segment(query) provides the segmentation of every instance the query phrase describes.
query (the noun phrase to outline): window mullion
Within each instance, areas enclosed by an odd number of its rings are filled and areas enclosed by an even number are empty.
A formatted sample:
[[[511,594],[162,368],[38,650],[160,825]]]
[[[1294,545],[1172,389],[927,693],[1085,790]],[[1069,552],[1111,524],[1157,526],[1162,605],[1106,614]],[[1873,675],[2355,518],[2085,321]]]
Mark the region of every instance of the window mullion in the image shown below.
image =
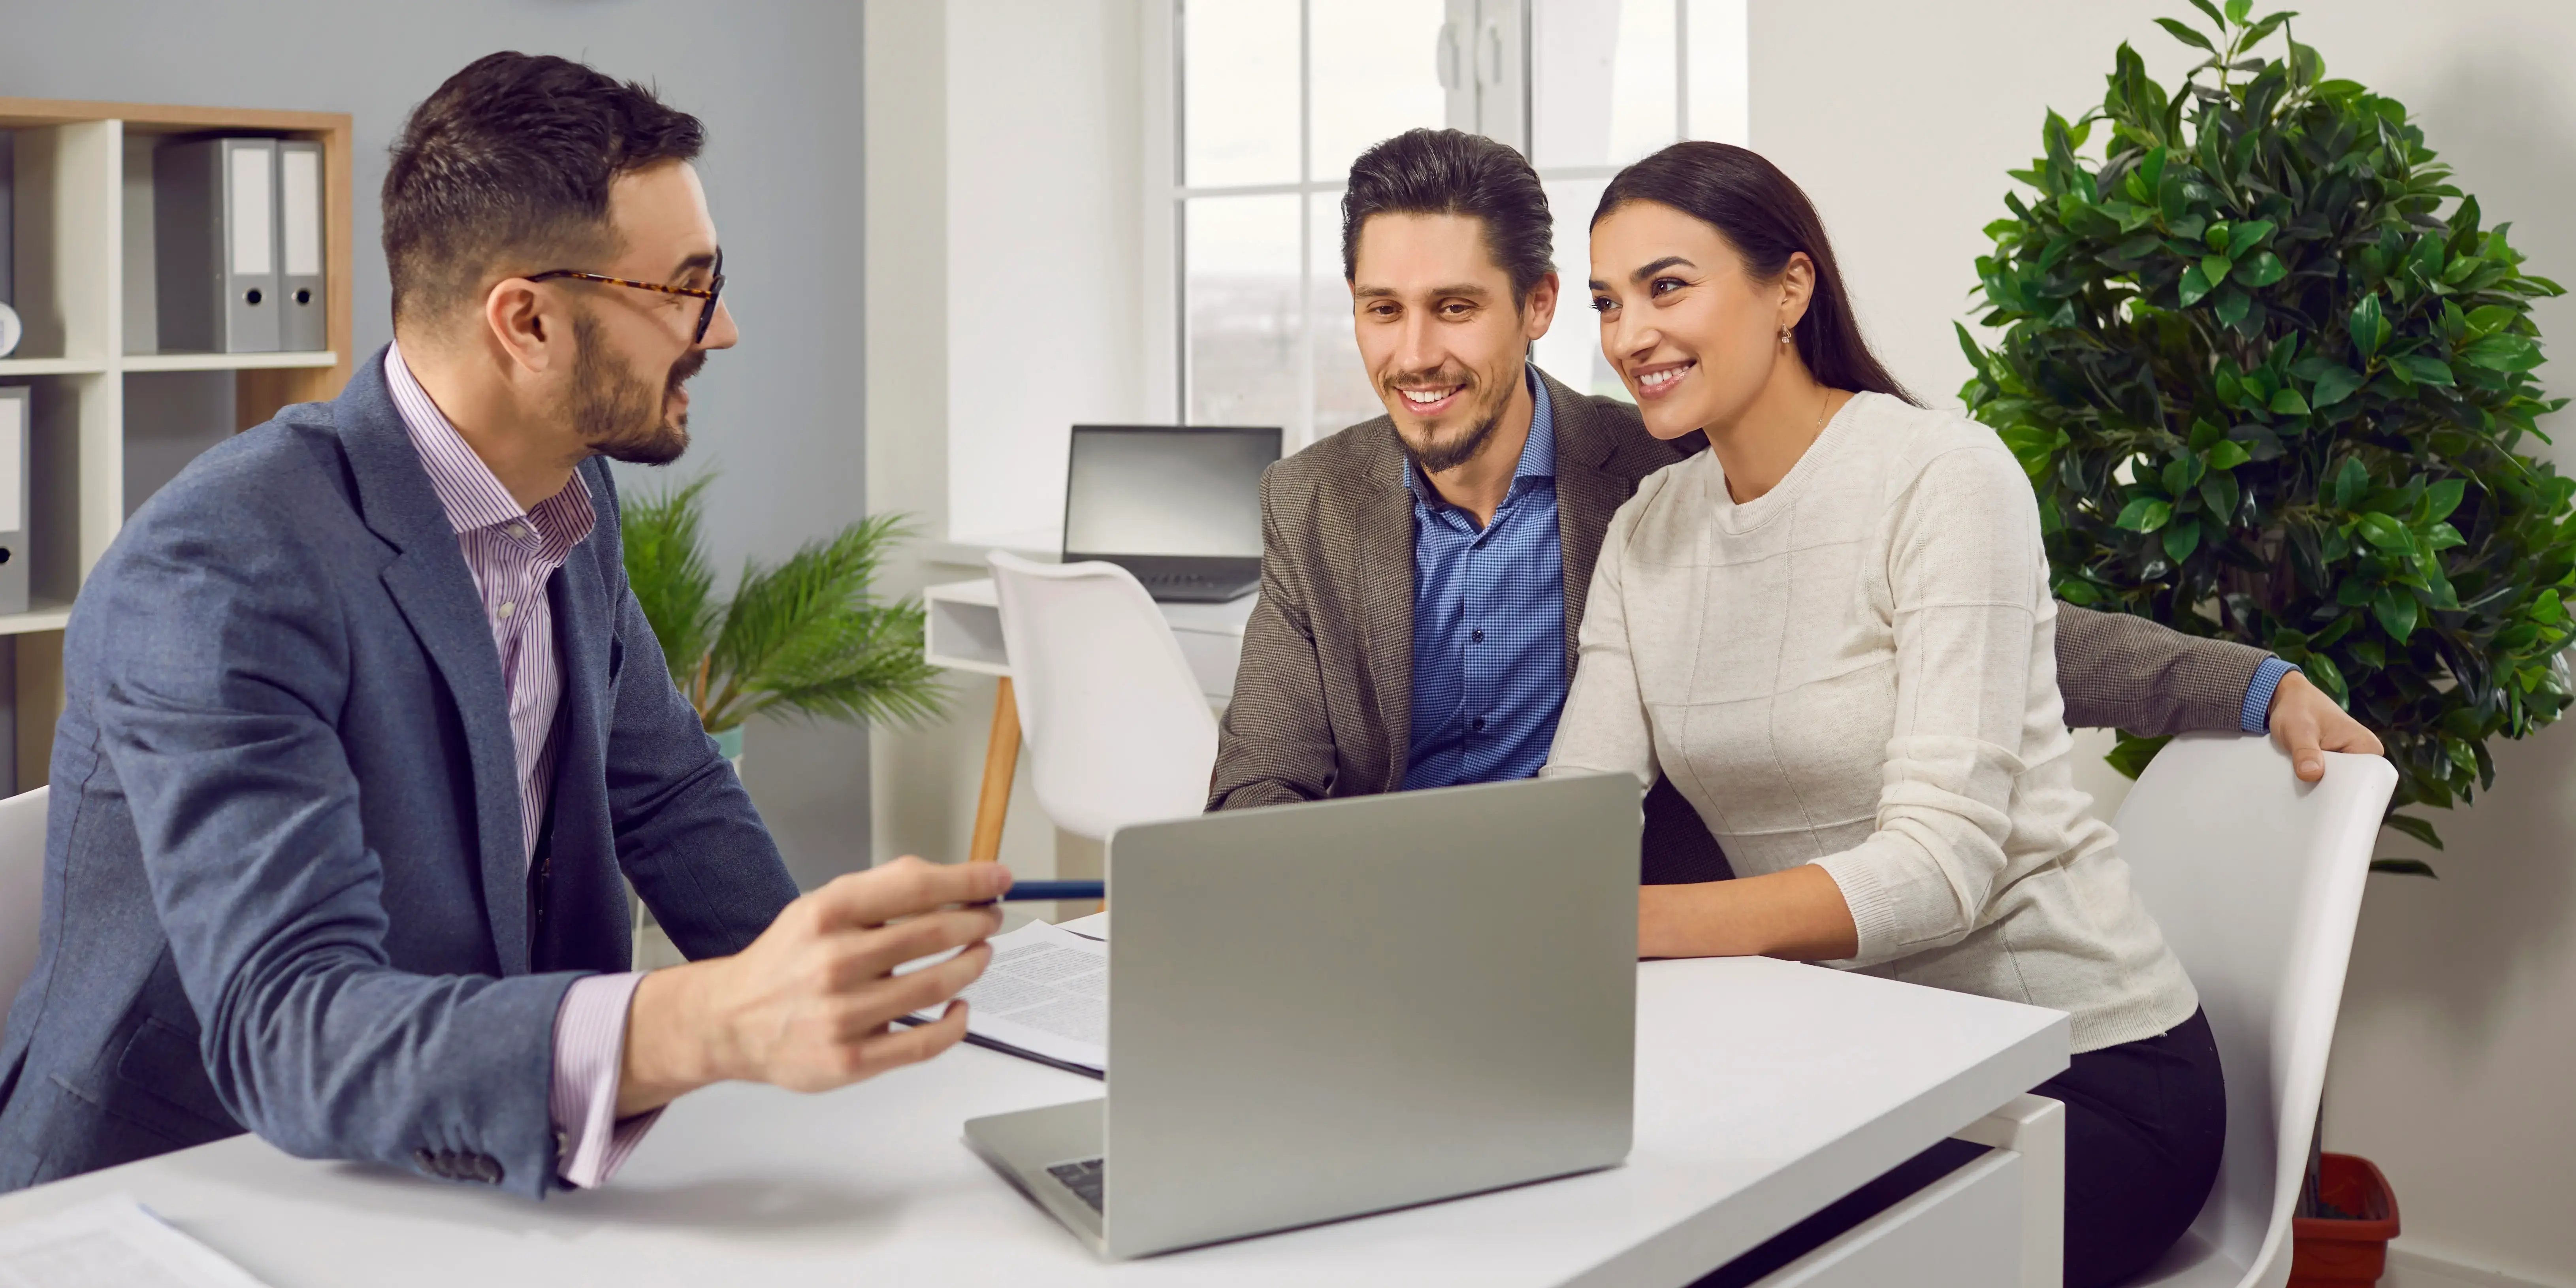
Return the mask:
[[[1291,451],[1304,447],[1313,432],[1316,346],[1314,331],[1312,258],[1314,237],[1311,185],[1313,181],[1313,20],[1311,0],[1300,0],[1299,144],[1298,247],[1299,282],[1297,291],[1298,377],[1293,407],[1297,423],[1284,428],[1283,440]]]
[[[1690,139],[1689,74],[1690,41],[1689,34],[1689,0],[1673,0],[1675,8],[1673,29],[1675,52],[1675,140]]]
[[[1189,214],[1187,160],[1187,23],[1186,0],[1171,0],[1171,22],[1169,94],[1173,126],[1171,182],[1173,290],[1176,400],[1174,422],[1185,426],[1191,418],[1190,330],[1188,308],[1189,291],[1187,222]]]

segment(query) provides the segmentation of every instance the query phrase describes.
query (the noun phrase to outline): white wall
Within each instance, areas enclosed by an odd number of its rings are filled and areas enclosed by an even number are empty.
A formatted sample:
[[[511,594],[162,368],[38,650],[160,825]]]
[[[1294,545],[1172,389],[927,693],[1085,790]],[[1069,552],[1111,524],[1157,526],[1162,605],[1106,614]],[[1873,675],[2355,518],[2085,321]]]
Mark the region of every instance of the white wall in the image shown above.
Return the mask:
[[[2576,1062],[2576,732],[2554,730],[2500,751],[2498,788],[2474,807],[2437,820],[2451,843],[2439,883],[2375,876],[2365,908],[2329,1090],[2328,1146],[2373,1157],[2398,1189],[2408,1248],[2538,1283],[2576,1284],[2576,1106],[2568,1071]],[[1966,316],[1983,224],[2001,215],[2007,170],[2035,156],[2045,107],[2073,116],[2099,100],[2117,43],[2127,38],[2168,81],[2185,63],[2151,18],[2190,11],[2174,3],[1960,0],[1944,5],[1753,0],[1752,143],[1803,184],[1820,205],[1875,346],[1919,397],[1950,404],[1968,373],[1949,324]],[[2295,22],[2300,39],[2321,49],[2330,69],[2405,101],[2491,220],[2516,220],[2515,240],[2545,276],[2576,274],[2576,102],[2564,74],[2576,61],[2576,7],[2557,0],[2328,0]],[[2576,300],[2543,304],[2541,329],[2576,358]],[[2563,470],[2576,465],[2576,450],[2541,448]],[[2384,852],[2421,853],[2399,837]]]
[[[938,562],[955,551],[940,538],[1007,535],[996,488],[1061,497],[1062,446],[1052,450],[1052,481],[1000,442],[1000,429],[1032,416],[1063,427],[1078,418],[1134,416],[1135,363],[1110,351],[1112,337],[1135,335],[1137,290],[1132,209],[1139,180],[1095,163],[1111,131],[1135,154],[1133,0],[1062,7],[995,0],[871,0],[866,7],[867,235],[866,364],[868,510],[912,514],[930,540],[914,545],[884,586],[892,595],[983,575],[979,566]],[[952,676],[950,717],[919,729],[876,729],[871,744],[871,853],[959,860],[967,853],[996,688],[990,679]],[[1024,877],[1053,873],[1055,834],[1033,797],[1024,765],[1017,779],[1000,858]],[[1126,89],[1109,69],[1124,56]]]
[[[1068,428],[1073,423],[1134,422],[1144,417],[1142,281],[1142,86],[1138,0],[948,0],[946,131],[952,164],[947,173],[949,535],[954,539],[1053,549],[1059,539]]]

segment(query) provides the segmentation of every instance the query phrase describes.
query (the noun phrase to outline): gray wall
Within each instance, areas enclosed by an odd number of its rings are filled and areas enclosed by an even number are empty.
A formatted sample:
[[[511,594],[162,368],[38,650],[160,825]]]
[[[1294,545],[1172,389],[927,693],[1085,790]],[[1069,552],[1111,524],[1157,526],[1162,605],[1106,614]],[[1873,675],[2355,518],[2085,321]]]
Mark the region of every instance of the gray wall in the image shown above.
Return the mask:
[[[711,144],[701,166],[728,255],[728,298],[744,334],[740,348],[713,358],[694,387],[694,448],[672,473],[723,470],[711,494],[710,533],[719,569],[736,569],[747,556],[773,560],[865,512],[862,356],[861,6],[836,0],[741,0],[718,6],[669,0],[457,0],[425,5],[348,4],[340,0],[83,0],[76,4],[0,0],[0,84],[8,95],[349,112],[355,118],[355,335],[362,355],[391,338],[376,202],[386,150],[409,109],[464,63],[500,48],[561,54],[648,84],[707,123]],[[762,725],[751,729],[745,777],[805,883],[868,863],[867,737],[857,729]],[[621,466],[628,487],[662,480]]]

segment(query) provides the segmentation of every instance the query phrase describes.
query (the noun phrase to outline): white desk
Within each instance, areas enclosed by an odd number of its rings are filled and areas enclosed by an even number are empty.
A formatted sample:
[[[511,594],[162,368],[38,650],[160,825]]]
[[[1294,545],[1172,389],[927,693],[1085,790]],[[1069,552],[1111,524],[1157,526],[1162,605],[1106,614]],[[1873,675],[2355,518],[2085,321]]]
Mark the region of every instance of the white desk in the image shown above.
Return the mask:
[[[922,593],[926,612],[925,660],[934,666],[997,677],[1009,677],[1010,666],[1002,635],[994,582],[987,579],[930,586]],[[1257,600],[1256,594],[1223,603],[1158,603],[1204,693],[1220,706],[1230,696],[1246,626]]]
[[[997,677],[997,695],[969,859],[990,860],[997,856],[1021,738],[994,583],[987,579],[930,586],[923,593],[925,612],[925,660],[937,667]],[[1203,692],[1220,708],[1230,698],[1245,630],[1258,596],[1250,595],[1217,604],[1159,604]]]
[[[2067,1067],[2068,1027],[2060,1013],[1761,959],[1645,963],[1641,968],[1636,1147],[1626,1165],[1598,1173],[1132,1262],[1105,1264],[973,1156],[959,1138],[965,1118],[1098,1095],[1099,1083],[972,1047],[843,1091],[809,1098],[745,1084],[717,1087],[675,1104],[610,1187],[533,1202],[477,1187],[438,1183],[380,1169],[296,1160],[246,1136],[0,1198],[2,1224],[122,1189],[276,1288],[334,1285],[762,1285],[1349,1285],[1684,1285]],[[1922,1288],[2013,1284],[2020,1263],[2022,1156],[2000,1150],[1765,1282],[1813,1287],[1902,1282]]]

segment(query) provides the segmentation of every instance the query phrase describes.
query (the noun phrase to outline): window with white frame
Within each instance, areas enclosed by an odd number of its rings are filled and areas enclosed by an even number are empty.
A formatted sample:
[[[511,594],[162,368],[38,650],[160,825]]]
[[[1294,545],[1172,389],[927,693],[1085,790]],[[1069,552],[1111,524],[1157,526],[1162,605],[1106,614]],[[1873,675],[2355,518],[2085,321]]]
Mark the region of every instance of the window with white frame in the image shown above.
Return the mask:
[[[1579,283],[1586,267],[1585,228],[1601,190],[1618,168],[1681,138],[1746,139],[1745,0],[1173,0],[1177,141],[1169,191],[1174,228],[1178,401],[1187,424],[1284,425],[1290,450],[1381,412],[1356,350],[1340,256],[1340,200],[1349,163],[1370,144],[1417,126],[1473,129],[1522,149],[1542,176],[1556,218],[1559,271]],[[1595,326],[1576,289],[1537,348],[1537,363],[1572,386],[1616,394],[1620,387],[1599,356]]]

